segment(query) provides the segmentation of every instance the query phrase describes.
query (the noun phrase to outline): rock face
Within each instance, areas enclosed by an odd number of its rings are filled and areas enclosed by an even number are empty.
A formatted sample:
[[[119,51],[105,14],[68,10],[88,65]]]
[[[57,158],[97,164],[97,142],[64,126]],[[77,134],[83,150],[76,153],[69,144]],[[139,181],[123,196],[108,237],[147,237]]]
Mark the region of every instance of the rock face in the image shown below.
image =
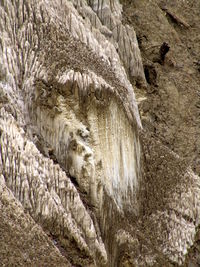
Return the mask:
[[[194,92],[198,92],[198,59],[195,66],[190,66],[194,57],[187,51],[184,62],[179,62],[189,46],[199,54],[198,46],[188,41],[189,33],[195,34],[199,26],[195,19],[190,21],[186,14],[180,14],[178,1],[164,4],[160,1],[113,1],[59,0],[52,1],[42,0],[1,0],[0,5],[0,197],[0,215],[1,235],[0,260],[4,266],[161,266],[172,266],[192,264],[198,266],[198,254],[192,247],[196,247],[200,214],[200,184],[198,163],[198,141],[193,141],[198,133],[196,110],[191,104],[197,105]],[[199,1],[194,1],[193,5],[183,1],[186,8],[196,9]],[[191,92],[185,92],[191,82]],[[191,136],[185,132],[188,126]],[[155,11],[157,18],[151,18]],[[183,111],[186,106],[189,113]],[[13,253],[9,252],[12,247]]]

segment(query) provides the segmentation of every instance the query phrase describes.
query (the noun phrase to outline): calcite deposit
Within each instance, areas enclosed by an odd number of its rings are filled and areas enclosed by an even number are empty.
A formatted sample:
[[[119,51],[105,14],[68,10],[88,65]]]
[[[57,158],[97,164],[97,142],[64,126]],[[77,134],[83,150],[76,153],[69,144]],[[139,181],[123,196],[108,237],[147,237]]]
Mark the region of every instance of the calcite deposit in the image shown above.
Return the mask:
[[[136,34],[132,20],[126,17],[126,6],[131,5],[128,1],[110,0],[99,1],[69,0],[0,0],[0,173],[0,224],[5,231],[0,253],[0,260],[4,266],[99,266],[115,267],[120,266],[175,266],[185,264],[187,254],[195,243],[200,213],[200,180],[188,158],[166,144],[152,129],[153,116],[144,108],[148,98],[146,92],[156,89],[156,68],[145,63],[144,68],[140,49],[141,41]],[[10,239],[24,239],[28,248],[23,254],[24,246],[20,241],[16,247]],[[159,48],[156,62],[164,67],[167,55],[160,60]],[[7,252],[9,245],[13,251],[13,255]],[[158,13],[163,17],[163,5]],[[19,229],[15,232],[9,233],[9,229]],[[153,1],[157,8],[159,1]],[[32,234],[26,229],[34,229]],[[43,247],[41,254],[39,246]]]

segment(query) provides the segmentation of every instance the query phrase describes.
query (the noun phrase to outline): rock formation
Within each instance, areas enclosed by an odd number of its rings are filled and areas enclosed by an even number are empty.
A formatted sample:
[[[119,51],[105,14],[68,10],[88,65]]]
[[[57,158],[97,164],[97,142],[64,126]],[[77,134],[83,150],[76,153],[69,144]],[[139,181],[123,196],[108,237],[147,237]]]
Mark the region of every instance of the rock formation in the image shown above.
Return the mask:
[[[1,0],[0,5],[0,190],[0,214],[1,236],[0,261],[3,266],[128,266],[174,266],[192,264],[198,264],[198,254],[195,249],[200,221],[200,182],[197,164],[199,155],[198,140],[194,139],[199,134],[198,117],[198,101],[194,94],[198,92],[199,71],[198,66],[198,58],[191,55],[188,47],[200,54],[200,47],[192,47],[193,40],[188,41],[189,33],[195,34],[199,27],[195,21],[182,14],[177,0],[173,3],[160,1],[78,0]],[[185,8],[195,11],[199,4],[196,0],[191,4],[184,2]],[[157,17],[153,19],[154,11]],[[191,66],[192,61],[197,62]]]

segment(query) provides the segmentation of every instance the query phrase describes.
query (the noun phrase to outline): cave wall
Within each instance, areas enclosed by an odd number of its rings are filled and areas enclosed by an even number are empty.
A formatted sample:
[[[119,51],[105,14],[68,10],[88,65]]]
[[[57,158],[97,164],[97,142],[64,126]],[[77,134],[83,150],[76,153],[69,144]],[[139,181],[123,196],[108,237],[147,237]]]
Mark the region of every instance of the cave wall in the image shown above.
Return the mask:
[[[187,253],[194,244],[199,223],[199,177],[181,149],[181,144],[176,147],[160,133],[163,124],[154,122],[153,118],[158,116],[154,109],[157,97],[153,98],[151,93],[159,90],[154,78],[159,68],[169,68],[166,62],[160,62],[159,51],[145,55],[146,47],[141,45],[140,26],[137,19],[143,23],[143,17],[139,17],[146,1],[130,3],[126,1],[77,1],[57,0],[17,1],[3,0],[0,4],[0,151],[0,186],[2,210],[19,217],[23,215],[28,226],[35,224],[42,239],[36,246],[51,244],[52,260],[63,266],[172,266],[184,264]],[[34,244],[27,253],[26,259],[32,264],[49,266],[48,249],[37,262],[31,257],[34,250]],[[168,87],[170,108],[175,112],[179,107],[174,98],[174,87]],[[29,241],[28,233],[23,230],[24,220],[13,226],[20,225],[19,234]],[[153,5],[162,19],[163,10],[156,1]],[[9,205],[18,205],[20,212],[13,212]],[[4,252],[0,250],[0,258],[9,265],[9,259],[4,259]],[[19,266],[26,266],[22,255],[18,260]],[[169,125],[168,131],[174,131],[170,120],[165,120]],[[4,226],[6,216],[2,216],[1,221]],[[5,235],[5,243],[12,245]],[[137,16],[130,17],[134,10]],[[157,48],[163,45],[161,40]],[[166,85],[169,77],[165,76]],[[174,121],[179,119],[174,114]],[[139,32],[137,37],[134,28]],[[156,56],[156,62],[151,56]],[[180,118],[178,124],[182,122]]]

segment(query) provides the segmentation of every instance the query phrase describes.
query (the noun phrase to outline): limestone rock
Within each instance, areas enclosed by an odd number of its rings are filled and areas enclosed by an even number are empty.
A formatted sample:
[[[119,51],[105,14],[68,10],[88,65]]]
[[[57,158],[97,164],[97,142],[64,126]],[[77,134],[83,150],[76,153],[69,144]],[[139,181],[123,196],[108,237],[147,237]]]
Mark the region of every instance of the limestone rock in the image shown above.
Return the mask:
[[[164,134],[156,135],[154,129],[161,133],[163,124],[159,122],[159,112],[154,114],[151,109],[159,110],[164,118],[158,99],[165,99],[165,94],[159,91],[163,77],[156,74],[169,68],[178,68],[179,64],[172,58],[173,48],[168,40],[159,40],[158,45],[147,44],[144,40],[145,36],[137,36],[133,26],[141,30],[137,18],[142,16],[142,8],[146,13],[155,8],[163,25],[168,25],[159,1],[137,1],[131,4],[127,1],[45,0],[1,0],[0,5],[0,190],[0,203],[1,207],[0,224],[3,228],[0,252],[0,259],[4,266],[103,266],[171,266],[184,264],[188,252],[195,243],[197,230],[199,226],[200,196],[200,181],[198,175],[181,149],[180,140],[173,146],[169,136],[168,143],[163,141]],[[169,108],[174,114],[179,107],[177,103],[179,95],[177,87],[167,80],[166,85],[169,98]],[[160,48],[164,42],[169,43],[170,50],[160,62]],[[133,5],[137,14],[133,19],[129,13]],[[172,28],[168,27],[168,31],[175,38],[176,34]],[[14,250],[13,254],[6,254],[9,246]],[[175,121],[180,124],[182,120],[175,117]],[[173,14],[173,7],[166,7]],[[15,246],[11,239],[18,240]],[[22,244],[24,238],[27,248]],[[149,8],[143,7],[148,2]],[[158,94],[153,98],[152,93]]]

